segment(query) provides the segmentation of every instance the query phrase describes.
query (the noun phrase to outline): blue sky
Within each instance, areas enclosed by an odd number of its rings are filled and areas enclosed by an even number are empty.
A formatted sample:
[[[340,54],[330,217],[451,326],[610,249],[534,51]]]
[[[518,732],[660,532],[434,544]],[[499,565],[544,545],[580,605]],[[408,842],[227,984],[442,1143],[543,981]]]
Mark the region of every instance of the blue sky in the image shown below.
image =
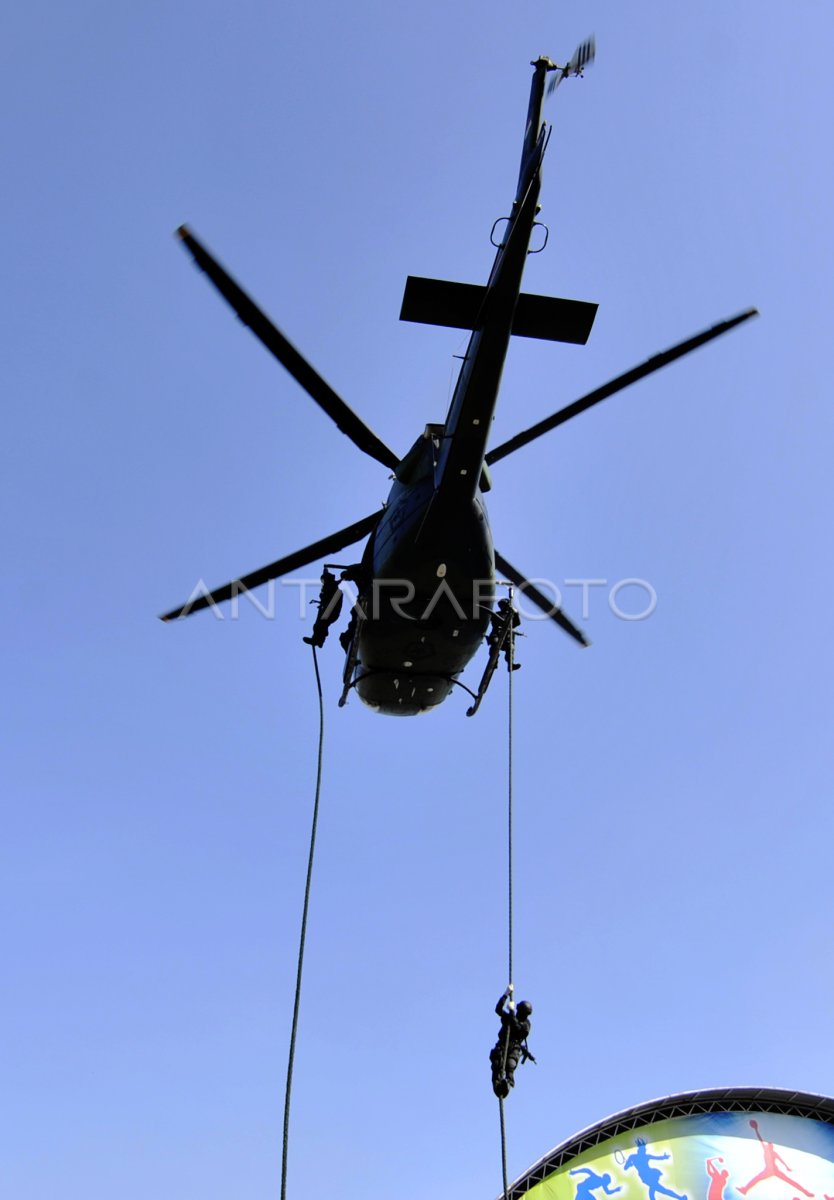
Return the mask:
[[[516,679],[516,987],[535,1002],[533,1052],[507,1108],[511,1175],[580,1127],[650,1096],[715,1084],[764,1084],[831,1093],[831,470],[831,5],[564,2],[282,5],[32,3],[7,14],[2,47],[4,416],[3,789],[0,889],[4,917],[4,1189],[18,1200],[272,1196],[277,1194],[284,1071],[315,764],[316,692],[293,594],[278,591],[278,619],[155,621],[202,577],[217,584],[369,513],[387,494],[386,472],[353,448],[233,318],[170,236],[186,220],[382,439],[403,453],[426,422],[444,419],[459,333],[397,323],[407,273],[483,282],[491,264],[488,230],[513,197],[533,57],[564,57],[592,30],[599,45],[594,70],[557,93],[542,198],[551,243],[526,271],[526,289],[601,303],[587,348],[520,342],[511,346],[495,427],[494,444],[660,349],[753,303],[762,317],[497,465],[489,510],[498,547],[531,577],[649,580],[659,603],[645,622],[615,620],[601,589],[592,593],[587,652],[544,623],[527,624]],[[341,659],[334,640],[320,657],[328,697],[324,793],[297,1062],[290,1167],[291,1195],[424,1197],[430,1189],[489,1198],[500,1189],[498,1118],[486,1062],[505,974],[506,676],[470,722],[462,695],[422,720],[386,721],[355,702],[336,710]],[[581,596],[566,588],[565,605],[578,619]]]

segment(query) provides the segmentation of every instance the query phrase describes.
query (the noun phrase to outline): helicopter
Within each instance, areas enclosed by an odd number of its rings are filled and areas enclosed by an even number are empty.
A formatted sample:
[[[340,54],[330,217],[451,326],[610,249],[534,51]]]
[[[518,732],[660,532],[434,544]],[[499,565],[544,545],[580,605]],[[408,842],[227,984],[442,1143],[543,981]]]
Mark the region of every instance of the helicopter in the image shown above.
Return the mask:
[[[485,286],[408,276],[399,319],[471,331],[444,424],[428,424],[402,458],[385,445],[318,373],[185,225],[176,231],[196,263],[255,336],[358,448],[393,472],[390,493],[382,508],[299,550],[209,592],[204,590],[160,618],[169,622],[213,606],[368,538],[360,562],[344,567],[341,580],[354,583],[357,593],[349,625],[340,638],[346,653],[340,707],[352,690],[377,713],[410,716],[436,708],[458,684],[475,699],[467,714],[476,712],[503,651],[508,661],[517,614],[509,601],[496,602],[496,568],[579,645],[589,645],[585,632],[494,548],[483,494],[490,490],[492,465],[575,416],[756,315],[751,308],[661,352],[492,449],[486,449],[511,336],[585,345],[599,307],[594,303],[523,293],[520,286],[534,230],[537,220],[543,161],[552,129],[543,118],[545,98],[569,76],[580,76],[595,56],[595,43],[590,37],[562,67],[543,55],[534,62],[518,179],[510,216],[496,220],[490,238],[497,251]],[[319,610],[323,633],[342,596],[326,564]],[[490,652],[477,693],[457,679],[486,639]]]

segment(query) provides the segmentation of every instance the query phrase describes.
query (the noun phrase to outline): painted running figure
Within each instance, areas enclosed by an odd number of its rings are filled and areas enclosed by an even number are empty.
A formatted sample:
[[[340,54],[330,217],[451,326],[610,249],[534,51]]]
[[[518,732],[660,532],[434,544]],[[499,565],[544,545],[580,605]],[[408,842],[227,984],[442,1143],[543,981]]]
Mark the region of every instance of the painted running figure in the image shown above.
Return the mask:
[[[782,1180],[807,1197],[813,1197],[814,1193],[810,1192],[785,1172],[792,1170],[776,1151],[774,1143],[765,1141],[760,1132],[758,1123],[754,1118],[748,1122],[754,1130],[763,1148],[765,1161],[764,1169],[745,1185],[737,1189],[741,1195],[745,1195],[755,1186],[766,1179],[775,1177]]]
[[[677,1200],[687,1200],[687,1197],[673,1191],[661,1183],[661,1171],[651,1165],[652,1161],[662,1161],[669,1160],[671,1156],[668,1152],[660,1155],[650,1155],[646,1149],[645,1139],[638,1137],[636,1141],[636,1150],[625,1160],[624,1170],[634,1168],[640,1180],[648,1190],[649,1200],[656,1200],[657,1195],[665,1195]]]
[[[579,1181],[576,1186],[575,1200],[594,1200],[593,1193],[601,1188],[605,1195],[613,1195],[622,1190],[622,1186],[609,1187],[612,1177],[607,1173],[600,1175],[586,1167],[569,1170],[569,1175],[576,1175],[584,1174],[585,1178]]]
[[[707,1200],[723,1200],[725,1186],[729,1177],[729,1172],[725,1166],[720,1172],[714,1163],[724,1163],[723,1157],[713,1157],[706,1160],[705,1165],[710,1181]]]

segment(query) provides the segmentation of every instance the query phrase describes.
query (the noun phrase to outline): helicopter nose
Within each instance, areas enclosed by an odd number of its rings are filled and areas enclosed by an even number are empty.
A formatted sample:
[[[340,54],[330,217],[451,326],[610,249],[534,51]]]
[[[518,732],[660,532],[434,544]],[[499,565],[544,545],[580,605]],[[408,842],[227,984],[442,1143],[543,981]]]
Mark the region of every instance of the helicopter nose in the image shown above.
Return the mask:
[[[356,690],[363,702],[382,714],[403,716],[418,715],[435,707],[448,697],[453,687],[449,680],[441,676],[383,671],[376,671],[360,677],[356,684]]]

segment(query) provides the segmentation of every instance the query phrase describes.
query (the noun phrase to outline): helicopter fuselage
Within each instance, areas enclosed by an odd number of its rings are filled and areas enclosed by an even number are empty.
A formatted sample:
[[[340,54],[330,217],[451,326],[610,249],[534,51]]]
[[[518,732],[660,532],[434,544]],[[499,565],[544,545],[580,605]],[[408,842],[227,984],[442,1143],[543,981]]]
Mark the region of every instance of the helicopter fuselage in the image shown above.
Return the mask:
[[[488,629],[495,591],[495,560],[486,506],[479,486],[473,497],[448,506],[433,487],[432,475],[438,440],[430,428],[414,447],[418,454],[409,457],[417,477],[403,482],[396,478],[379,524],[368,542],[359,575],[361,582],[353,620],[354,637],[348,649],[346,670],[362,700],[378,711],[399,715],[412,715],[436,706],[451,692],[455,680],[479,648]]]

